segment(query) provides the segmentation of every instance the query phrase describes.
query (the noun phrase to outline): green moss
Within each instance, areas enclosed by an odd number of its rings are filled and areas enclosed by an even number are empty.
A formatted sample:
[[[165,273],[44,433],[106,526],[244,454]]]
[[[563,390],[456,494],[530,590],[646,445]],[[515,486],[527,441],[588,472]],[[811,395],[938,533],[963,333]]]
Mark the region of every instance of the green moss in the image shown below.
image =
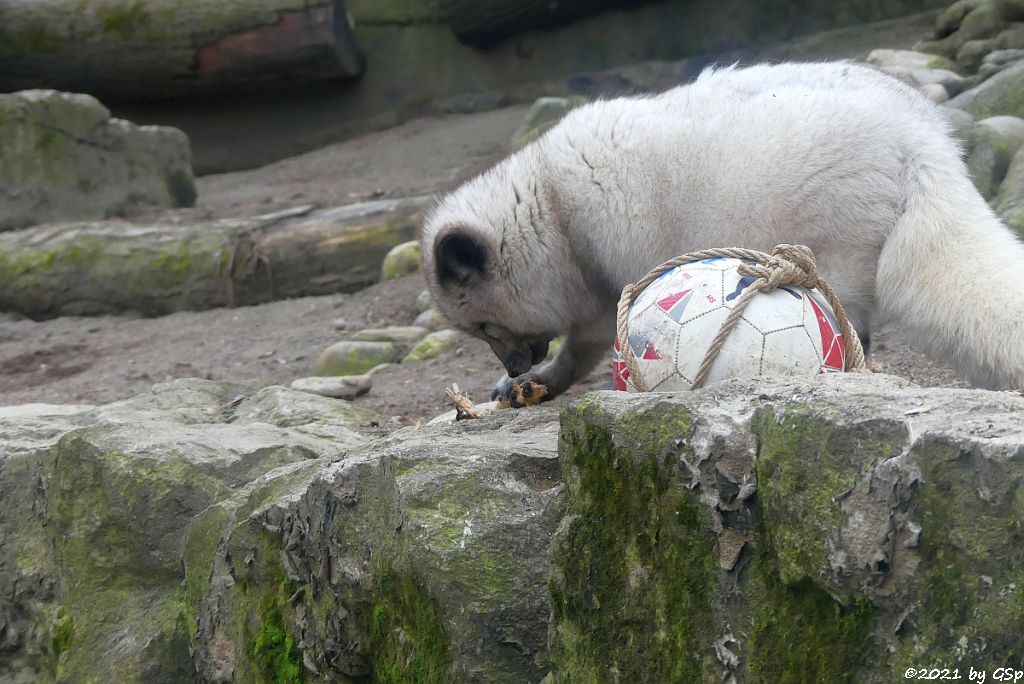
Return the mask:
[[[777,559],[778,550],[762,545],[755,554],[751,569],[752,578],[748,592],[752,600],[752,627],[750,633],[750,668],[758,681],[783,684],[791,682],[839,682],[855,681],[858,666],[862,663],[874,624],[875,609],[866,599],[858,598],[845,607],[807,577],[789,585],[781,581]],[[764,538],[763,526],[759,537]]]
[[[75,632],[75,624],[70,614],[62,609],[58,614],[58,619],[53,625],[51,637],[51,648],[55,658],[59,659],[62,653],[66,652],[71,646],[74,640]]]
[[[371,606],[365,619],[364,631],[370,635],[370,658],[375,680],[381,684],[427,684],[451,681],[449,674],[449,641],[444,629],[439,604],[409,571],[400,572],[385,568],[378,572]]]
[[[235,610],[237,634],[244,645],[244,657],[236,662],[235,678],[239,681],[279,684],[293,684],[306,680],[302,654],[297,644],[293,630],[296,616],[290,600],[298,588],[286,575],[281,564],[279,540],[275,536],[261,530],[250,541],[260,549],[255,562],[236,568],[240,591],[237,597],[239,602]]]
[[[943,666],[955,666],[954,654],[963,639],[973,648],[984,643],[984,648],[973,662],[991,669],[1019,664],[1020,636],[1024,631],[1024,557],[1019,550],[1024,546],[1024,490],[1019,477],[987,478],[988,458],[981,466],[973,454],[963,451],[958,444],[939,441],[922,445],[914,454],[924,481],[915,499],[915,519],[921,527],[920,550],[921,561],[917,573],[915,611],[903,650],[897,654],[897,663],[908,667],[923,651]]]
[[[618,444],[607,426],[608,418],[594,400],[583,400],[563,415],[560,452],[567,471],[569,524],[563,526],[554,553],[555,570],[550,586],[557,639],[552,655],[552,668],[559,681],[606,681],[614,674],[619,681],[701,681],[703,669],[702,652],[710,637],[710,594],[717,585],[717,563],[707,515],[685,486],[685,476],[679,472],[680,456],[693,456],[685,443],[693,434],[692,416],[682,408],[661,406],[616,421]]]
[[[298,684],[305,680],[301,654],[284,623],[281,610],[281,594],[268,594],[261,596],[258,608],[259,628],[252,641],[250,647],[254,661],[267,681],[277,684]]]
[[[850,492],[862,473],[879,460],[897,455],[904,444],[904,426],[893,423],[866,423],[849,427],[838,427],[832,417],[815,415],[811,409],[796,405],[785,408],[781,417],[771,411],[762,411],[754,418],[754,429],[758,440],[757,481],[764,512],[766,533],[773,547],[777,550],[780,579],[791,585],[804,577],[814,578],[828,569],[826,536],[844,526],[847,517],[842,508],[842,498]]]
[[[113,34],[124,40],[131,40],[142,27],[146,25],[148,17],[145,1],[141,0],[134,1],[104,9],[98,12],[98,17],[105,32]]]

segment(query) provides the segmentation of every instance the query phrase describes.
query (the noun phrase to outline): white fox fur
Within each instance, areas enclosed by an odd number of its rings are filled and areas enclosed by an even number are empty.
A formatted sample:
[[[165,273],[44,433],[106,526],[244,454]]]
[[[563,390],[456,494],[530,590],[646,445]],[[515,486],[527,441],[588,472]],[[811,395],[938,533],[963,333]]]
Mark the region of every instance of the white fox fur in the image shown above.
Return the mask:
[[[911,341],[952,362],[975,384],[993,388],[1024,388],[1024,246],[994,214],[971,183],[943,111],[912,88],[872,68],[844,62],[708,69],[694,82],[659,95],[600,101],[574,110],[546,134],[442,199],[425,223],[422,238],[425,273],[438,306],[453,324],[489,341],[512,374],[524,372],[537,358],[524,350],[557,334],[569,333],[569,340],[556,359],[530,374],[560,393],[606,355],[614,337],[613,314],[620,290],[666,259],[701,248],[738,246],[768,251],[778,243],[806,244],[815,252],[820,270],[836,290],[862,337],[879,317],[894,319]],[[507,380],[495,390],[508,392]]]

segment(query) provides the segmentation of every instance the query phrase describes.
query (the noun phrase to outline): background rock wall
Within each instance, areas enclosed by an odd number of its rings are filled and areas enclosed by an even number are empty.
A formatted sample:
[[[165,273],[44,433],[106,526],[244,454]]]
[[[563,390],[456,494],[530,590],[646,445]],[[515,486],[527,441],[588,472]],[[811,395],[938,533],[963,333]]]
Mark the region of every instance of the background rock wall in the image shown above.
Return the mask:
[[[223,101],[200,101],[186,105],[115,102],[114,110],[130,119],[176,126],[186,131],[194,143],[196,170],[202,174],[256,166],[364,132],[390,126],[425,113],[476,111],[514,102],[530,101],[542,94],[585,93],[586,83],[575,84],[573,76],[645,61],[671,61],[699,55],[706,56],[679,76],[679,82],[685,81],[718,52],[755,47],[801,35],[937,9],[945,5],[943,0],[748,2],[744,0],[665,0],[627,9],[616,8],[569,23],[522,31],[482,49],[462,43],[453,31],[443,3],[412,0],[349,0],[347,6],[355,21],[354,37],[366,59],[365,73],[359,81],[320,86],[308,86],[270,98],[264,94]]]

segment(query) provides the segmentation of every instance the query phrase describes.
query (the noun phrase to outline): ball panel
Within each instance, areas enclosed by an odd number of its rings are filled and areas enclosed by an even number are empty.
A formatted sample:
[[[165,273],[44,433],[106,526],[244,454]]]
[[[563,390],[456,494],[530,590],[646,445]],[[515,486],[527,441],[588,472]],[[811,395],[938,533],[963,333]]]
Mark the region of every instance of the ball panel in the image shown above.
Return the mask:
[[[721,304],[723,284],[723,273],[719,271],[684,271],[679,277],[689,276],[684,289],[685,293],[685,298],[671,308],[668,312],[677,323],[682,325],[711,311],[721,308]]]
[[[630,326],[628,343],[636,361],[636,369],[649,389],[653,387],[675,372],[673,353],[679,331],[679,325],[656,303],[651,305],[631,321]]]
[[[706,379],[706,385],[733,377],[755,377],[760,374],[762,357],[764,352],[765,335],[741,318],[735,327],[726,339]],[[707,339],[708,347],[719,329],[715,329]],[[728,315],[728,309],[721,309],[726,314],[722,320]],[[697,360],[698,368],[703,356]]]
[[[760,292],[752,298],[743,312],[742,317],[762,331],[767,334],[773,331],[803,325],[805,320],[805,297],[806,291],[802,288],[791,288],[785,287],[769,292]]]
[[[806,333],[803,325],[765,334],[760,374],[769,376],[816,375],[821,365],[820,357],[813,342]]]

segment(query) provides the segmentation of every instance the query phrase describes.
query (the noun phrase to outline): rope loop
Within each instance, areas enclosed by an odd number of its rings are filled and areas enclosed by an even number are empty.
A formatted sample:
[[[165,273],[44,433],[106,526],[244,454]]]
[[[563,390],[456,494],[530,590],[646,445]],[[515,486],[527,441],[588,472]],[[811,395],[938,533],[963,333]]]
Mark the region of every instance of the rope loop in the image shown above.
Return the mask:
[[[868,372],[860,340],[837,296],[825,279],[818,275],[813,251],[803,245],[780,244],[776,246],[770,256],[761,252],[740,248],[709,249],[690,253],[670,260],[658,266],[638,281],[623,288],[617,311],[617,332],[623,358],[632,383],[640,391],[648,391],[637,370],[636,359],[628,340],[628,316],[630,308],[639,294],[665,271],[675,267],[710,258],[735,258],[745,261],[736,268],[740,275],[755,279],[745,290],[724,322],[704,357],[692,385],[693,390],[703,385],[726,339],[738,322],[751,298],[758,292],[769,292],[783,286],[795,286],[819,290],[831,307],[840,325],[846,349],[844,368],[847,372]]]

